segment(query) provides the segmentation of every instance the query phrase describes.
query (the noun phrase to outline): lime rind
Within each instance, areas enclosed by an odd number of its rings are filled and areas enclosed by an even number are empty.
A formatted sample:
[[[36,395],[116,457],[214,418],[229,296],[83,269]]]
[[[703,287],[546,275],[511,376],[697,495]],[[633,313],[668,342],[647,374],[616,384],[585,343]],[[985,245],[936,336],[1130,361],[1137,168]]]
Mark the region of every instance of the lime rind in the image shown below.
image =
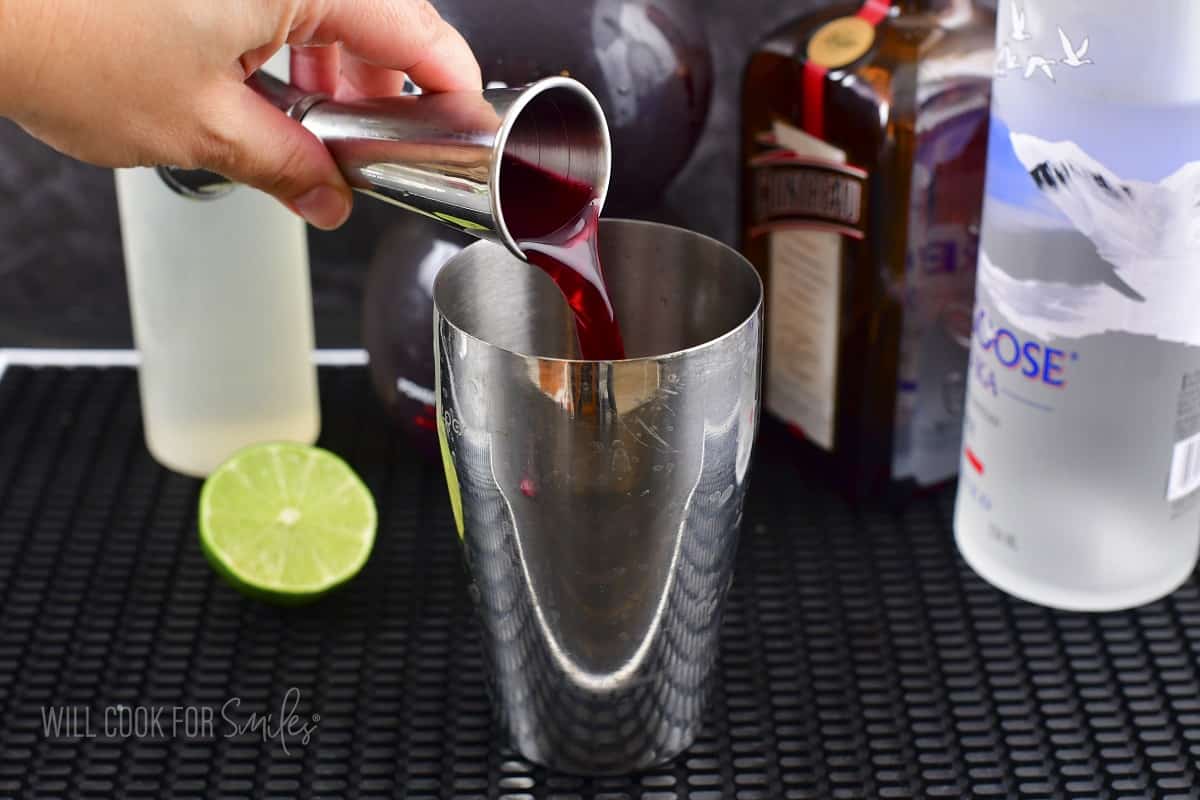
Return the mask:
[[[301,444],[273,443],[252,446],[236,453],[208,478],[201,492],[199,526],[202,549],[212,566],[239,590],[262,599],[289,604],[314,600],[351,579],[363,568],[373,548],[378,515],[370,490],[343,460],[329,451]]]

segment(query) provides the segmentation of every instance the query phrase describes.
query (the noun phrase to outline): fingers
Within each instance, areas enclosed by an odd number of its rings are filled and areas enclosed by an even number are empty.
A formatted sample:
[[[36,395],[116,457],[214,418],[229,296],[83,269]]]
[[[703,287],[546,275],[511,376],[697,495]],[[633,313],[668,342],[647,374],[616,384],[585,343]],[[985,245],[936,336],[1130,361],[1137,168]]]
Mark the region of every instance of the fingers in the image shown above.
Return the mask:
[[[293,31],[292,44],[341,42],[345,50],[377,66],[405,72],[426,91],[479,91],[482,87],[479,65],[467,43],[457,31],[443,20],[427,0],[310,0],[309,13],[320,15]]]
[[[459,91],[481,91],[483,87],[480,67],[470,46],[457,30],[442,21],[443,33],[437,47],[433,48],[418,61],[407,67],[402,67],[417,85],[430,92]]]
[[[478,91],[482,88],[478,63],[464,39],[440,17],[428,0],[304,0],[287,39],[293,48],[291,80],[301,88],[345,99],[401,94],[405,73],[428,92]],[[330,229],[340,226],[350,213],[352,193],[326,148],[310,133],[243,84],[227,84],[216,109],[206,117],[208,125],[198,164],[271,194],[316,227]],[[244,55],[241,68],[249,69]]]
[[[371,64],[351,54],[343,53],[341,59],[341,81],[336,96],[338,100],[351,101],[367,98],[397,96],[403,93],[406,80],[405,73]]]
[[[319,93],[334,97],[340,81],[340,69],[341,51],[337,44],[320,46],[295,46],[291,47],[290,66],[290,82],[307,92]]]
[[[243,84],[236,84],[226,89],[207,118],[207,133],[200,147],[199,165],[273,195],[315,227],[330,230],[343,224],[351,211],[352,199],[350,190],[329,153],[316,137]]]
[[[406,78],[405,73],[371,64],[347,53],[343,53],[338,45],[293,47],[291,51],[291,83],[306,91],[321,93],[345,102],[368,98],[397,96],[403,93]]]

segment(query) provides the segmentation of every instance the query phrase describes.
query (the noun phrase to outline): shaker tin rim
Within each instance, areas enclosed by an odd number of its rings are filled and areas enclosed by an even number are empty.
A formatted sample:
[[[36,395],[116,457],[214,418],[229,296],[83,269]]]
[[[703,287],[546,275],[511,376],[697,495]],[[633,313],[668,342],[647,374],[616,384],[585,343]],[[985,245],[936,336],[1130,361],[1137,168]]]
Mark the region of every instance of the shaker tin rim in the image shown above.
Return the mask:
[[[602,231],[606,223],[660,229],[669,229],[696,237],[734,256],[734,260],[752,277],[757,293],[757,299],[753,307],[737,325],[720,335],[693,346],[663,353],[616,360],[599,361],[582,359],[570,359],[524,353],[485,340],[464,329],[444,314],[438,304],[439,287],[445,270],[440,271],[433,284],[433,298],[435,313],[435,322],[444,322],[462,336],[494,350],[519,358],[550,364],[587,365],[591,364],[614,365],[672,361],[713,348],[743,333],[746,328],[762,317],[765,303],[765,289],[759,272],[742,253],[727,244],[707,235],[684,228],[651,221],[619,218],[608,218],[600,220]],[[474,249],[502,246],[486,240],[480,240],[463,249],[459,255],[463,255]]]

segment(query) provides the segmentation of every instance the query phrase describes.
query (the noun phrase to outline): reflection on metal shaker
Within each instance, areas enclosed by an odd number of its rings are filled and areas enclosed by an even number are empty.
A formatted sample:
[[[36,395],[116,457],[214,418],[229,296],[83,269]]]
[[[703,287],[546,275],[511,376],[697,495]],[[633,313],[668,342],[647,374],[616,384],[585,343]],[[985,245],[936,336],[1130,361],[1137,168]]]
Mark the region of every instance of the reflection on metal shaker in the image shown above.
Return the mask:
[[[570,312],[553,282],[495,245],[481,242],[466,249],[441,270],[435,286],[439,426],[447,475],[483,632],[497,712],[518,751],[533,761],[570,772],[593,774],[628,772],[668,760],[684,750],[698,733],[716,653],[721,610],[730,583],[758,411],[763,291],[753,268],[732,250],[697,234],[650,223],[605,221],[599,240],[607,280],[629,348],[629,361],[578,362]]]

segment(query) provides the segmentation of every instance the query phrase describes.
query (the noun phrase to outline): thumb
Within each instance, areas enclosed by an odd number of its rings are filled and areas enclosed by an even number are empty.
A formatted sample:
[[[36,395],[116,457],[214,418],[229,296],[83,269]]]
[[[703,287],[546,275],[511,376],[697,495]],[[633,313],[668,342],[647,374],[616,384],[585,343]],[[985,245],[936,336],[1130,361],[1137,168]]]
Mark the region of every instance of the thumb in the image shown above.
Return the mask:
[[[352,207],[351,191],[329,152],[315,136],[244,84],[235,84],[222,94],[220,111],[213,117],[219,122],[207,124],[205,140],[200,146],[200,165],[235,181],[246,184],[270,194],[315,227],[331,231],[344,223]]]

